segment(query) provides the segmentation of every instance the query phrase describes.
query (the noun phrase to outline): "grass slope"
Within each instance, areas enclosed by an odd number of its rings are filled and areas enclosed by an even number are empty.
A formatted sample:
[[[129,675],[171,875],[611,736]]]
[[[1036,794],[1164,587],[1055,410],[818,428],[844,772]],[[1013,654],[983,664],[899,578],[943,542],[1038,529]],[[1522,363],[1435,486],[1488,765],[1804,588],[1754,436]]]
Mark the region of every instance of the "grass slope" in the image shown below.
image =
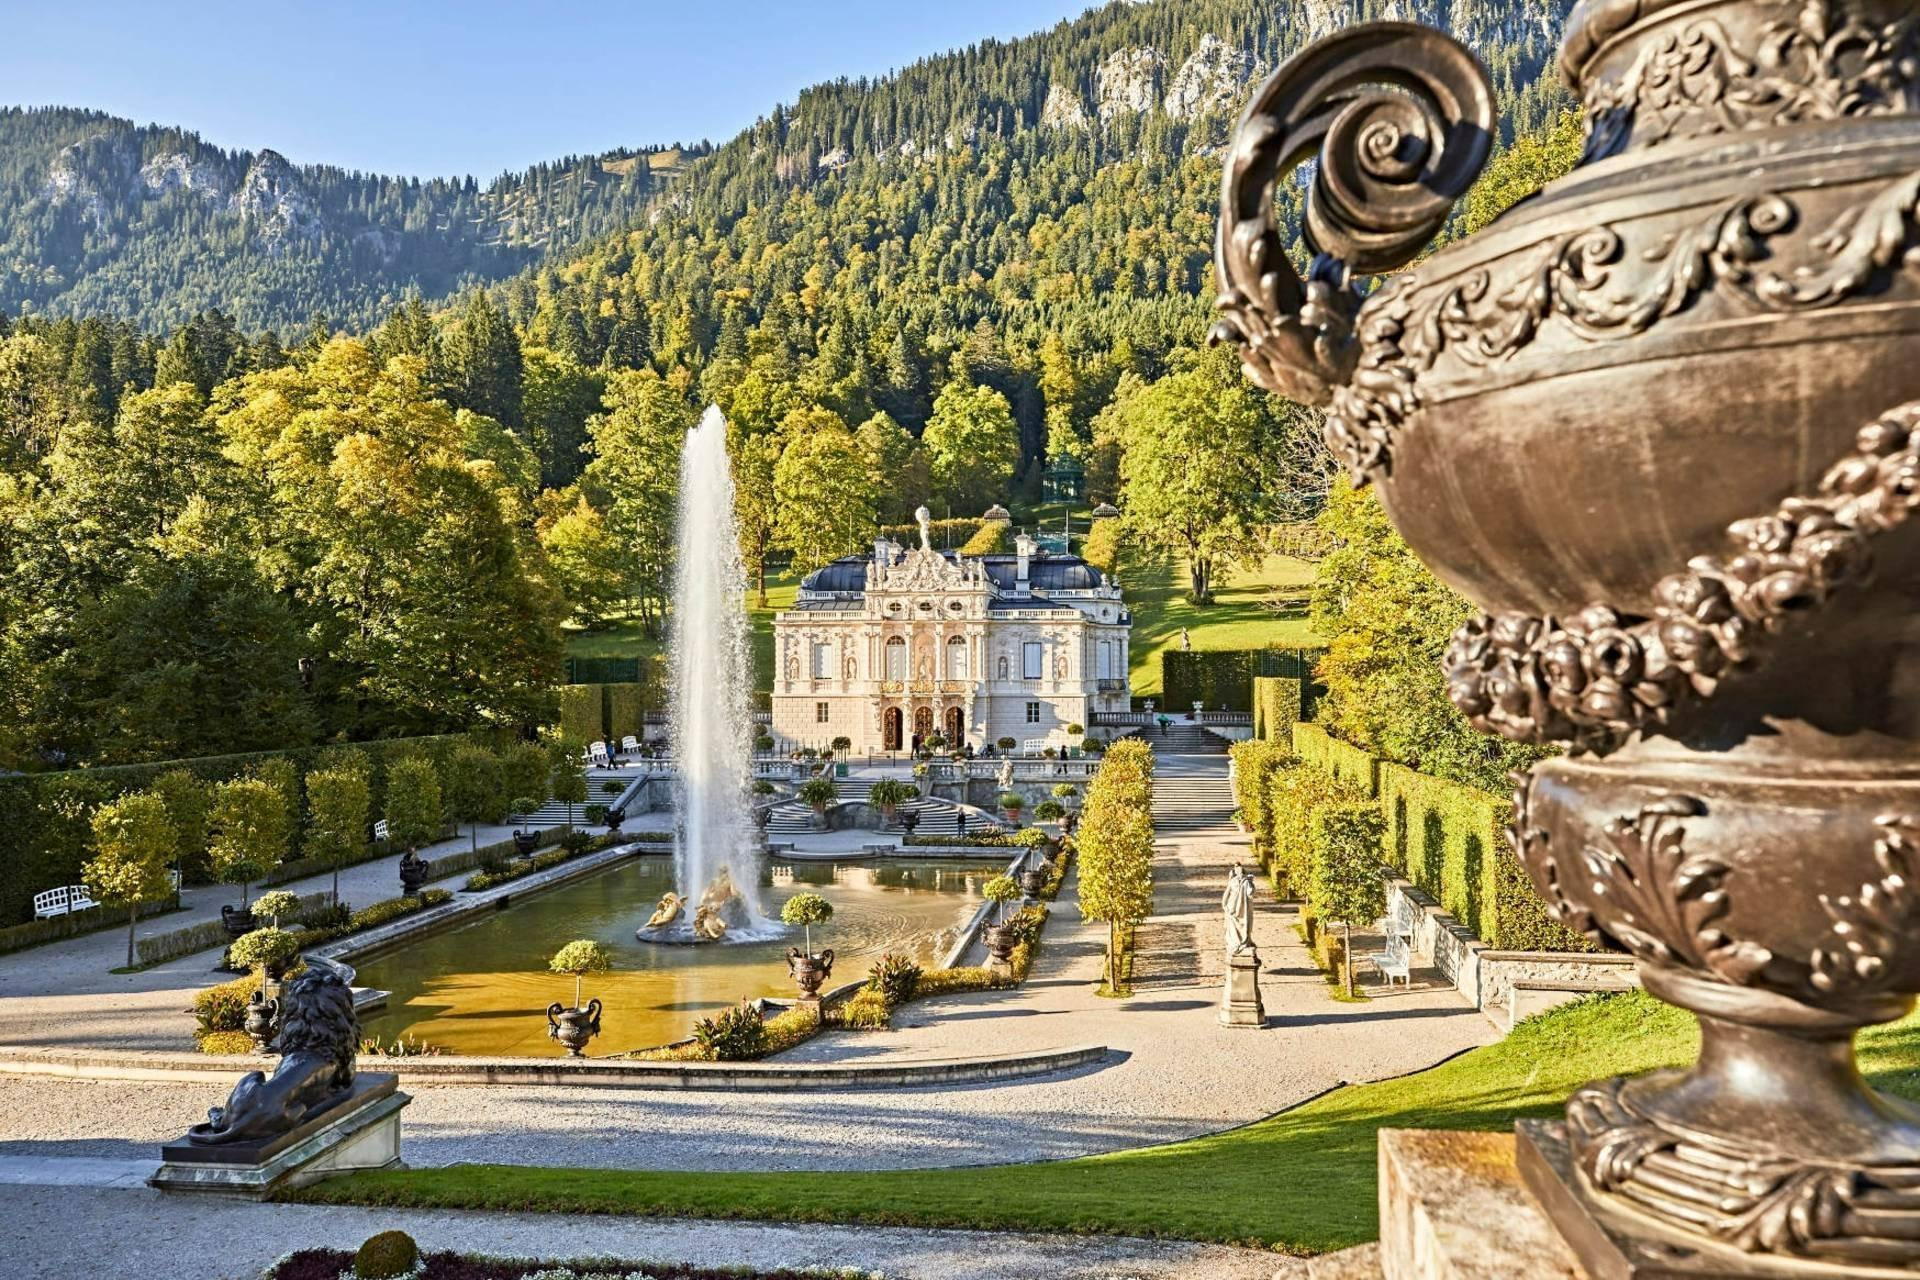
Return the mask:
[[[1143,561],[1131,556],[1121,563],[1119,578],[1135,617],[1130,648],[1132,693],[1137,697],[1159,697],[1163,691],[1161,653],[1179,648],[1181,629],[1187,627],[1194,650],[1227,650],[1269,647],[1305,647],[1322,643],[1307,625],[1304,598],[1314,578],[1314,565],[1291,557],[1270,556],[1256,569],[1235,571],[1216,590],[1213,605],[1193,606],[1184,596],[1187,582],[1185,564],[1176,560]],[[1276,614],[1263,603],[1275,588],[1301,598],[1301,606],[1283,615]]]
[[[665,658],[666,640],[647,637],[637,619],[617,619],[599,628],[568,630],[566,642],[567,656],[577,658]],[[755,588],[749,583],[746,594],[751,632],[756,690],[767,692],[772,690],[774,666],[773,614],[791,607],[797,594],[798,576],[791,573],[768,574],[768,607],[757,608]]]
[[[870,1173],[690,1173],[473,1165],[352,1175],[295,1194],[308,1202],[663,1216],[689,1216],[1131,1234],[1262,1245],[1293,1254],[1318,1254],[1376,1237],[1375,1133],[1383,1127],[1499,1130],[1521,1117],[1551,1115],[1574,1088],[1594,1078],[1683,1062],[1697,1047],[1692,1019],[1641,994],[1583,1001],[1532,1020],[1504,1040],[1408,1077],[1341,1089],[1257,1124],[1201,1139],[1061,1162],[959,1169]],[[1862,1036],[1862,1066],[1878,1087],[1909,1097],[1920,1096],[1920,1024],[1911,1019]]]

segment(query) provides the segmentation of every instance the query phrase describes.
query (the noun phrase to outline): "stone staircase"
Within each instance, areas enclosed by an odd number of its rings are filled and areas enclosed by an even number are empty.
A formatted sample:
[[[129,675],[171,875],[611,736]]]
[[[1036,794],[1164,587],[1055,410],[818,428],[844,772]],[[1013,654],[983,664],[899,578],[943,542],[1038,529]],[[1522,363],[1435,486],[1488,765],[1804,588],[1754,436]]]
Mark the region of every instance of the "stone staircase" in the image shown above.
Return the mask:
[[[1231,828],[1235,804],[1228,772],[1222,765],[1211,762],[1190,764],[1176,760],[1156,760],[1152,808],[1156,834],[1162,836],[1226,830]]]
[[[1133,730],[1128,736],[1134,736],[1150,744],[1157,755],[1224,755],[1229,751],[1231,743],[1196,722],[1177,717],[1169,725],[1165,733],[1155,724]]]
[[[623,792],[635,776],[632,772],[590,768],[587,772],[587,800],[572,807],[572,823],[577,826],[586,826],[585,809],[590,805],[611,805],[619,793],[605,791],[605,783],[616,783]],[[562,826],[568,823],[568,806],[560,801],[549,799],[537,811],[528,815],[513,814],[507,820],[515,827],[530,829]]]

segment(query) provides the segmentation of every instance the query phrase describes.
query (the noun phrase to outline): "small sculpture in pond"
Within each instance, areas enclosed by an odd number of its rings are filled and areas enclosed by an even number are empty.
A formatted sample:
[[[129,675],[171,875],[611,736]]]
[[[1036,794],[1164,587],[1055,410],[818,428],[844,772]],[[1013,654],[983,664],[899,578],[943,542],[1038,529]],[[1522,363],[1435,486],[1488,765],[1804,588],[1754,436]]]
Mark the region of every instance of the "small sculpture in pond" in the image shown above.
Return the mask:
[[[334,971],[310,971],[290,983],[281,997],[283,1024],[279,1036],[280,1061],[270,1077],[259,1071],[250,1072],[234,1087],[225,1106],[210,1108],[208,1122],[191,1127],[188,1139],[197,1146],[263,1141],[291,1131],[309,1118],[341,1102],[353,1089],[359,1032],[351,991]]]
[[[727,933],[728,923],[712,908],[703,903],[697,908],[693,926],[695,936],[703,940],[719,940]]]
[[[663,928],[675,922],[684,911],[686,900],[673,891],[668,891],[661,898],[655,911],[646,924],[647,929]]]

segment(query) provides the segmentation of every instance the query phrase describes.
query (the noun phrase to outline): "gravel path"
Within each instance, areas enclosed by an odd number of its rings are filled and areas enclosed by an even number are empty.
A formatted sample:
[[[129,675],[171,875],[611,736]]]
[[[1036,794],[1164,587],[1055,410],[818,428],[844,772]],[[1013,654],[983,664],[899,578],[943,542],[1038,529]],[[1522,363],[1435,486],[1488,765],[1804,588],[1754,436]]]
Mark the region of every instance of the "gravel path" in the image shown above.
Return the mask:
[[[1248,856],[1244,835],[1204,824],[1163,843],[1156,873],[1156,915],[1141,929],[1134,998],[1118,1002],[1093,996],[1105,932],[1080,920],[1065,892],[1029,981],[1019,992],[948,997],[907,1007],[892,1032],[824,1036],[786,1056],[797,1061],[888,1061],[1105,1043],[1116,1051],[1105,1065],[1014,1084],[827,1093],[759,1094],[504,1086],[408,1086],[416,1099],[405,1115],[405,1159],[419,1166],[465,1161],[675,1170],[839,1170],[999,1164],[1012,1149],[1043,1159],[1112,1151],[1197,1136],[1261,1118],[1340,1084],[1404,1074],[1496,1037],[1493,1026],[1432,973],[1390,993],[1371,983],[1366,1003],[1336,1003],[1293,931],[1294,908],[1263,901],[1256,923],[1269,1025],[1265,1031],[1223,1028],[1215,1021],[1222,963],[1218,899],[1228,865]],[[0,1076],[0,1156],[58,1154],[119,1159],[142,1158],[224,1098],[225,1086]],[[1161,762],[1162,772],[1222,770],[1216,759]]]
[[[0,1271],[11,1280],[67,1280],[77,1274],[173,1280],[254,1280],[273,1260],[300,1247],[353,1247],[377,1230],[405,1229],[428,1249],[454,1248],[511,1256],[557,1258],[602,1255],[637,1261],[678,1261],[707,1266],[851,1266],[880,1271],[891,1280],[1261,1280],[1298,1274],[1299,1268],[1269,1253],[1210,1246],[1106,1237],[1071,1237],[853,1227],[385,1210],[184,1200],[145,1191],[0,1186]]]

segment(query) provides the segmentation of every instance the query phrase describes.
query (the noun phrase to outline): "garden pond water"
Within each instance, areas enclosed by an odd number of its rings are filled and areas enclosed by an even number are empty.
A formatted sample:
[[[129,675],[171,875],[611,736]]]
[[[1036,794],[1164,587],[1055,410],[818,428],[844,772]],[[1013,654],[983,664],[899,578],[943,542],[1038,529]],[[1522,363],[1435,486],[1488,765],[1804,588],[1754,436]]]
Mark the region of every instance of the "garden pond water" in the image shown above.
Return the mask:
[[[661,1045],[689,1036],[693,1022],[746,998],[794,995],[785,960],[786,949],[803,941],[799,927],[764,941],[675,946],[642,943],[633,936],[673,884],[672,859],[643,855],[357,963],[359,985],[391,992],[385,1008],[362,1015],[362,1034],[388,1042],[405,1035],[458,1055],[559,1056],[565,1051],[548,1037],[545,1010],[554,1001],[571,1002],[575,981],[546,969],[547,958],[571,939],[592,938],[605,944],[615,956],[612,972],[586,975],[582,998],[602,1001],[602,1030],[587,1049],[590,1057]],[[832,986],[863,977],[889,950],[935,965],[982,902],[981,888],[1005,863],[960,864],[928,860],[788,863],[764,858],[759,862],[760,900],[771,917],[796,893],[812,890],[828,898],[836,910],[832,922],[813,928],[813,946],[836,951]]]

